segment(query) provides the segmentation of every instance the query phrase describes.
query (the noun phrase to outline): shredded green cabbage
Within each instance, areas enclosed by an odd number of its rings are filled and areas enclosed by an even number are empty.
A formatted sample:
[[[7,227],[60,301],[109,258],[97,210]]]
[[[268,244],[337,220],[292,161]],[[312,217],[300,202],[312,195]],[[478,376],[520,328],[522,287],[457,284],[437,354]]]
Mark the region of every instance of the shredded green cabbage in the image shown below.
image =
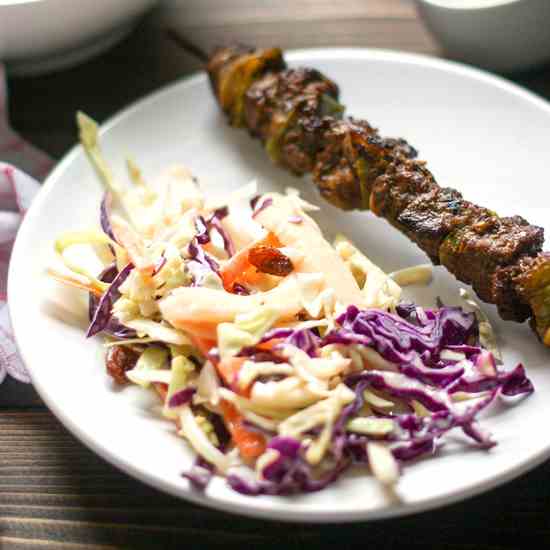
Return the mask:
[[[489,319],[478,303],[477,303],[465,289],[461,288],[459,292],[461,297],[473,310],[477,318],[479,325],[479,335],[482,346],[492,353],[497,363],[502,365],[502,355],[498,345],[497,338]]]
[[[183,407],[180,416],[181,429],[179,433],[187,439],[196,452],[208,462],[214,465],[220,473],[224,473],[228,470],[230,463],[229,456],[221,452],[211,441],[205,432],[198,423],[196,418],[188,405]]]
[[[401,287],[377,266],[373,263],[361,252],[342,234],[338,234],[335,239],[334,246],[342,259],[346,262],[350,270],[354,276],[365,297],[367,307],[387,309],[385,308],[394,308],[399,301],[402,292]]]
[[[169,352],[165,348],[161,348],[157,346],[151,346],[142,352],[134,368],[126,372],[127,378],[136,384],[141,386],[147,388],[151,382],[161,382],[169,384],[171,380],[172,375],[171,371],[166,368],[169,356]]]
[[[171,360],[171,377],[163,410],[163,414],[165,417],[174,419],[179,417],[182,407],[169,407],[168,404],[173,395],[189,386],[190,377],[195,371],[195,367],[193,363],[183,355],[178,355]]]
[[[354,400],[355,394],[344,385],[340,384],[332,391],[330,396],[313,404],[291,416],[279,425],[279,435],[303,439],[306,433],[317,427],[321,427],[321,433],[308,446],[305,457],[310,464],[318,464],[322,459],[331,441],[333,426],[343,407]]]
[[[369,460],[369,464],[372,472],[377,479],[384,485],[389,486],[393,486],[398,481],[400,474],[398,464],[391,451],[386,444],[377,442],[369,442],[367,445],[367,452]]]
[[[347,430],[353,432],[368,435],[376,435],[383,436],[392,432],[395,428],[393,420],[387,418],[369,417],[356,417],[349,421],[346,427]]]
[[[106,234],[98,230],[88,230],[90,231],[67,232],[55,241],[54,245],[54,249],[58,256],[67,268],[73,272],[85,277],[89,281],[92,286],[102,293],[110,286],[108,284],[101,281],[87,270],[76,263],[68,259],[64,253],[67,249],[75,245],[92,244],[110,245],[114,247],[119,247]]]
[[[238,315],[235,319],[234,323],[220,323],[217,328],[218,346],[220,357],[223,359],[234,356],[245,347],[251,346],[259,342],[262,337],[274,324],[278,320],[280,313],[277,309],[269,306],[264,306],[245,314]]]
[[[192,343],[189,337],[181,331],[152,320],[143,318],[138,318],[124,321],[124,325],[135,330],[138,334],[150,337],[160,342],[164,342],[168,344],[183,345],[190,345]]]
[[[79,111],[77,114],[77,122],[79,129],[79,135],[81,143],[86,153],[91,164],[95,170],[98,177],[105,187],[112,195],[114,200],[114,204],[122,209],[128,218],[133,221],[132,214],[126,206],[124,202],[124,188],[117,182],[109,165],[103,155],[99,142],[99,131],[98,124],[90,117],[84,113]]]

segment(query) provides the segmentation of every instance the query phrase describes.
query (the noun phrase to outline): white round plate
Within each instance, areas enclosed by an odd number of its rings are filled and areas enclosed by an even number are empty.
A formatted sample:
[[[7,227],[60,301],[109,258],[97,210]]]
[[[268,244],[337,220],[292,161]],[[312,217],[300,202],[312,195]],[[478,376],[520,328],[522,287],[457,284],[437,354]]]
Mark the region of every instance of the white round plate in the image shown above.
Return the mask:
[[[18,346],[39,394],[64,425],[93,450],[124,471],[160,489],[195,502],[236,513],[294,521],[346,521],[378,518],[420,511],[473,495],[510,479],[550,456],[550,433],[544,427],[550,418],[550,350],[543,348],[527,326],[499,321],[493,307],[485,307],[498,331],[507,366],[523,361],[538,391],[516,406],[495,405],[483,422],[500,444],[488,453],[449,442],[437,456],[406,467],[397,490],[398,499],[387,496],[368,474],[352,473],[323,492],[297,497],[246,497],[231,491],[222,479],[215,479],[204,495],[191,489],[180,473],[190,467],[194,457],[171,423],[156,416],[156,397],[139,388],[115,389],[105,373],[101,340],[85,340],[85,299],[76,291],[62,289],[43,275],[53,256],[52,243],[62,232],[97,226],[101,188],[80,147],[76,147],[58,164],[29,210],[18,235],[9,274],[10,308]],[[470,199],[507,215],[519,213],[538,225],[546,224],[550,191],[546,184],[550,130],[550,105],[506,81],[461,65],[415,55],[356,49],[299,50],[287,55],[289,63],[316,67],[339,83],[348,112],[381,128],[384,135],[404,136],[417,146],[441,184],[459,189]],[[298,179],[271,165],[259,144],[249,138],[245,131],[228,128],[214,101],[204,74],[175,83],[134,105],[103,126],[103,147],[112,165],[122,177],[125,156],[130,154],[140,163],[147,178],[174,162],[186,163],[199,178],[206,192],[234,189],[257,177],[263,189],[280,189],[291,184],[323,206],[318,218],[326,231],[343,230],[386,272],[426,261],[425,255],[384,221],[368,213],[343,213],[319,200],[307,179]],[[412,290],[419,303],[432,304],[436,295],[455,303],[459,284],[442,269],[437,269],[434,283],[426,288]]]

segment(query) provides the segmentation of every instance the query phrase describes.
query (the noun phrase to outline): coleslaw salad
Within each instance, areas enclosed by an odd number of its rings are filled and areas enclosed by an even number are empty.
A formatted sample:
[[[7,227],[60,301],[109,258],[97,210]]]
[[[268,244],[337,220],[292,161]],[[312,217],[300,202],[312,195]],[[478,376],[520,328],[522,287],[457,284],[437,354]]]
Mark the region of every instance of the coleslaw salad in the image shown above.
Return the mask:
[[[478,415],[497,399],[515,400],[534,391],[521,364],[510,371],[502,367],[494,335],[486,317],[469,295],[464,297],[472,312],[454,307],[423,308],[401,301],[401,285],[430,282],[431,268],[423,265],[387,275],[341,234],[330,244],[308,212],[317,209],[292,190],[258,196],[254,181],[225,198],[205,197],[194,177],[182,166],[174,166],[153,182],[146,181],[134,160],[127,161],[128,182],[117,181],[102,154],[95,122],[80,112],[78,118],[81,142],[106,192],[99,209],[99,228],[62,234],[53,247],[60,261],[48,273],[59,281],[89,293],[89,337],[100,335],[106,338],[107,358],[119,379],[158,393],[164,415],[198,455],[194,469],[183,473],[197,489],[204,489],[214,474],[224,475],[232,489],[248,495],[273,494],[282,495],[321,490],[352,466],[366,467],[385,487],[397,484],[404,464],[421,456],[436,453],[450,430],[463,433],[466,442],[487,450],[496,444],[479,425]],[[82,244],[90,245],[105,268],[97,275],[70,258],[69,248]]]

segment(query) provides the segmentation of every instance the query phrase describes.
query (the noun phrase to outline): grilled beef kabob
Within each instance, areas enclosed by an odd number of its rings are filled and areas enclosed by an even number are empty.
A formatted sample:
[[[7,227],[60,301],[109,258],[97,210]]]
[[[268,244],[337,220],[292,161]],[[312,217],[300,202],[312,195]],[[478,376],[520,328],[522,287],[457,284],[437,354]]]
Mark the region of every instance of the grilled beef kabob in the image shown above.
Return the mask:
[[[471,285],[482,300],[496,305],[502,319],[522,322],[530,318],[532,327],[545,345],[550,346],[550,252],[542,252],[543,229],[530,224],[520,216],[499,217],[495,212],[467,201],[455,189],[439,187],[424,161],[417,160],[417,151],[404,140],[383,137],[366,121],[343,117],[344,108],[338,101],[338,86],[316,70],[307,68],[287,69],[280,48],[256,49],[243,46],[218,48],[209,59],[207,67],[214,94],[232,126],[246,127],[250,134],[263,142],[271,159],[297,175],[311,173],[322,197],[343,210],[368,209],[387,220],[419,246],[436,265],[442,264],[459,280]]]

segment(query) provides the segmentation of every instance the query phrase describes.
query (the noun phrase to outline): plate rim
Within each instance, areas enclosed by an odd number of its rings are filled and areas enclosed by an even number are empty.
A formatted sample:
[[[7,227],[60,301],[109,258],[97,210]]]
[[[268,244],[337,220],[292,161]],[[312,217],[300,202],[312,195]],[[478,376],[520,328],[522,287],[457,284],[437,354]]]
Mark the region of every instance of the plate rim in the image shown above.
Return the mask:
[[[464,489],[458,489],[436,497],[431,497],[412,503],[400,503],[382,508],[352,512],[342,511],[307,511],[285,510],[253,507],[254,500],[246,504],[231,502],[219,497],[201,493],[189,487],[178,487],[136,467],[132,463],[110,451],[72,421],[71,417],[55,404],[46,387],[35,380],[30,362],[26,360],[25,347],[20,345],[19,328],[25,317],[10,301],[8,305],[16,345],[20,355],[30,374],[34,388],[52,413],[71,434],[88,448],[112,465],[149,486],[190,502],[229,513],[276,521],[319,523],[348,523],[356,521],[369,521],[410,515],[453,504],[486,492],[507,482],[534,468],[550,457],[550,440],[546,447],[531,457],[501,473],[493,476],[478,484]],[[542,97],[502,77],[462,63],[421,54],[373,48],[338,48],[306,48],[285,51],[285,58],[291,61],[301,61],[303,57],[309,62],[319,59],[327,60],[350,59],[395,62],[435,68],[445,72],[475,79],[512,94],[546,112],[550,115],[550,103]],[[16,285],[16,272],[20,257],[24,258],[23,240],[32,219],[39,216],[47,196],[65,170],[81,151],[81,146],[77,143],[60,160],[45,180],[24,217],[15,240],[8,273],[7,293],[9,297]],[[101,136],[150,102],[154,102],[175,88],[184,89],[208,78],[203,72],[196,72],[165,85],[136,100],[106,120],[100,127]]]

